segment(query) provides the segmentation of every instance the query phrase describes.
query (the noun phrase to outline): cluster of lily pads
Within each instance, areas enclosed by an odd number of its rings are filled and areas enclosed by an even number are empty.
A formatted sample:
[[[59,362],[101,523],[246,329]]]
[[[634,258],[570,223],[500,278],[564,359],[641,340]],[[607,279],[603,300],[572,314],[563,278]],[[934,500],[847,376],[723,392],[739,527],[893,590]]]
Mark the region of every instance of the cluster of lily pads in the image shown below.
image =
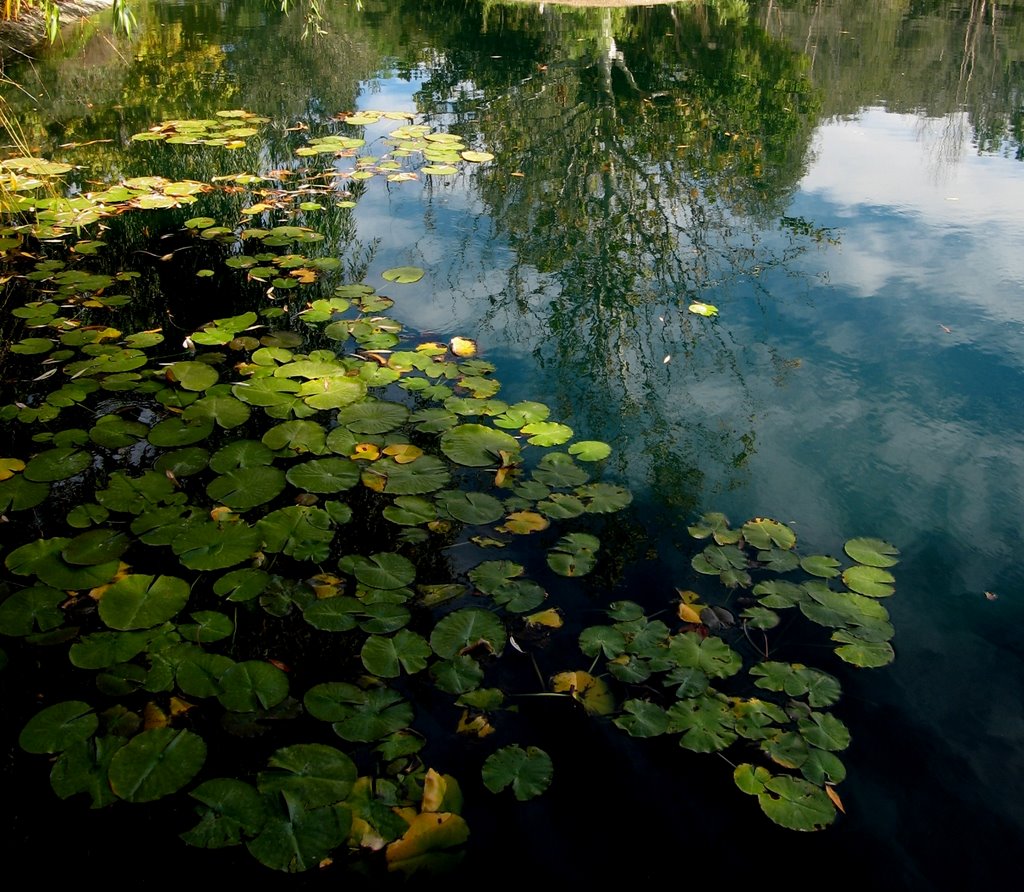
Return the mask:
[[[85,793],[94,807],[154,800],[184,792],[197,802],[198,824],[182,838],[201,848],[241,845],[269,868],[301,871],[347,853],[380,853],[390,869],[405,870],[455,858],[468,837],[457,780],[424,764],[416,693],[426,682],[452,705],[454,731],[481,740],[515,719],[499,680],[510,649],[545,648],[563,625],[562,609],[520,562],[508,559],[448,562],[451,547],[481,551],[540,541],[550,573],[570,580],[588,575],[599,563],[601,520],[631,504],[626,488],[600,479],[609,445],[580,438],[538,401],[501,401],[494,368],[466,337],[442,343],[414,340],[388,312],[393,302],[367,282],[334,283],[340,265],[316,229],[293,222],[294,205],[275,197],[247,205],[238,221],[192,216],[181,227],[230,276],[261,286],[268,297],[295,290],[287,309],[275,303],[210,321],[189,333],[182,353],[159,328],[123,332],[117,313],[132,302],[137,273],[101,273],[89,268],[103,241],[81,236],[71,249],[28,254],[25,245],[71,231],[38,197],[17,204],[37,216],[7,226],[0,249],[32,293],[13,313],[23,330],[11,347],[7,374],[20,380],[17,398],[0,407],[9,438],[0,461],[0,512],[34,521],[13,525],[14,543],[4,554],[0,634],[59,653],[92,679],[90,695],[53,693],[20,734],[22,748],[54,758],[50,784],[61,798]],[[609,605],[610,624],[585,629],[578,644],[590,667],[555,672],[544,683],[555,694],[637,737],[678,733],[682,747],[703,753],[743,744],[786,774],[744,761],[735,779],[778,824],[799,829],[818,829],[833,820],[848,731],[826,708],[840,696],[838,680],[816,669],[767,659],[752,642],[779,622],[775,610],[794,605],[810,620],[833,628],[839,656],[858,665],[881,665],[892,629],[875,599],[891,592],[892,546],[869,539],[847,542],[846,592],[793,576],[838,577],[838,561],[796,557],[791,529],[761,518],[732,531],[720,515],[706,515],[692,532],[716,539],[694,562],[694,570],[733,591],[752,587],[752,603],[738,615],[714,599],[684,592],[671,626],[629,600]],[[154,177],[127,181],[91,196],[98,216],[192,204],[227,184],[264,200],[267,177],[242,174],[188,189]],[[553,782],[552,760],[535,745],[496,747],[481,765],[482,785],[528,800]],[[289,722],[295,739],[228,777],[204,776],[209,734],[252,736]],[[220,121],[163,123],[149,139],[226,149],[257,121],[231,112]],[[390,134],[392,156],[419,153],[433,166],[488,159],[411,122]],[[305,678],[270,628],[330,653],[329,672]],[[313,138],[299,154],[345,157],[355,136]],[[382,273],[394,285],[417,281],[425,271],[404,266]],[[386,112],[347,116],[345,126],[376,124]],[[350,172],[391,170],[377,159]],[[567,521],[581,527],[557,534],[548,528]]]

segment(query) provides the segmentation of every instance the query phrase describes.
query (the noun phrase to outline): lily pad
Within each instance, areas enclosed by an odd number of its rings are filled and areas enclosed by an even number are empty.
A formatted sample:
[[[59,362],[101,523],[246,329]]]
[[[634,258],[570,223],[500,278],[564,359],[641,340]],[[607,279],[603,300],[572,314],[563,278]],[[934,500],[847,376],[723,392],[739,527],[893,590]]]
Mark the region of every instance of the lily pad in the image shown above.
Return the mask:
[[[514,745],[501,748],[486,759],[482,768],[482,778],[485,786],[494,794],[510,786],[516,798],[522,802],[540,795],[549,787],[553,776],[553,767],[550,757],[541,749],[531,746],[525,749]]]
[[[198,772],[205,761],[206,746],[201,737],[190,731],[164,727],[145,731],[133,738],[115,754],[111,761],[109,775],[111,787],[117,796],[132,802],[148,802],[170,794],[187,785]]]
[[[507,433],[483,425],[470,423],[458,425],[446,431],[441,437],[441,449],[447,457],[458,464],[473,467],[484,467],[504,464],[501,453],[515,458],[519,453],[519,445],[517,440]]]
[[[368,638],[362,648],[360,656],[367,671],[382,678],[398,677],[402,668],[409,674],[414,674],[426,668],[427,661],[433,652],[426,640],[419,635],[406,629],[401,629],[392,637],[373,635]]]
[[[397,267],[386,270],[381,274],[384,280],[400,284],[409,284],[417,282],[423,278],[424,270],[420,268],[411,266],[405,266],[401,267]]]
[[[185,606],[189,597],[189,586],[186,581],[176,577],[164,575],[157,577],[133,573],[117,581],[104,592],[99,605],[99,615],[106,625],[117,630],[128,630],[150,628],[171,619]]]
[[[251,660],[237,663],[225,671],[220,678],[220,690],[217,696],[221,703],[226,709],[237,712],[252,712],[262,709],[268,709],[278,704],[287,696],[289,688],[287,676],[281,670],[269,663],[257,660]]]
[[[789,829],[803,831],[820,830],[832,823],[835,817],[835,808],[825,791],[802,779],[785,776],[773,776],[758,795],[759,804],[766,815],[774,822]]]
[[[190,845],[205,848],[219,848],[240,844],[244,838],[257,835],[267,820],[269,811],[265,798],[251,785],[234,778],[215,778],[201,784],[190,792],[190,796],[203,804],[198,811],[201,820],[194,828],[182,834],[182,839]]]
[[[846,553],[855,561],[864,565],[881,568],[889,567],[897,564],[899,551],[892,544],[880,539],[870,538],[855,538],[847,541],[844,546]]]
[[[476,608],[465,608],[443,617],[435,626],[430,637],[430,643],[435,653],[443,658],[450,659],[469,648],[482,648],[491,653],[500,654],[506,644],[506,634],[504,626],[494,613]]]
[[[52,753],[61,751],[76,743],[87,739],[94,734],[99,725],[99,719],[90,705],[82,701],[65,701],[48,707],[36,714],[26,725],[19,736],[19,745],[23,750],[33,753]]]
[[[851,590],[863,595],[875,598],[889,597],[895,591],[893,575],[886,570],[874,566],[856,565],[846,569],[842,575],[843,583]]]
[[[348,795],[357,777],[356,764],[344,753],[333,747],[321,744],[298,744],[280,749],[273,754],[268,761],[269,770],[259,773],[258,789],[264,793],[281,793],[289,804],[297,804],[306,809],[314,809],[344,800]]]

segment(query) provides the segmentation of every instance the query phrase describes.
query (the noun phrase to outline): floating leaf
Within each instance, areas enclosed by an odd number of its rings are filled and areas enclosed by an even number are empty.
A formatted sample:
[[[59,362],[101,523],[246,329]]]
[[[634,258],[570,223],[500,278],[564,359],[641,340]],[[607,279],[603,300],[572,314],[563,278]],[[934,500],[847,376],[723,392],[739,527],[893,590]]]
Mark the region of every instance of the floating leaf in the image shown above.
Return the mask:
[[[190,845],[205,848],[219,848],[240,844],[244,838],[257,835],[265,824],[269,811],[265,798],[250,785],[234,778],[216,778],[200,784],[188,794],[205,806],[197,810],[201,820],[194,828],[182,834],[182,839]]]
[[[92,464],[92,460],[88,453],[71,448],[58,448],[45,451],[31,459],[22,472],[25,479],[36,483],[51,482],[64,480],[79,474]]]
[[[630,700],[623,703],[624,714],[614,720],[615,725],[628,733],[631,737],[652,737],[661,735],[667,731],[669,722],[668,717],[664,709],[647,701],[637,700]]]
[[[517,456],[519,452],[519,442],[507,433],[480,424],[461,424],[444,432],[441,439],[441,449],[447,457],[458,464],[473,467],[484,467],[503,464],[501,452]]]
[[[206,747],[201,737],[189,730],[177,730],[167,727],[144,731],[119,750],[111,760],[109,775],[111,787],[117,796],[132,802],[148,802],[176,792],[190,782],[205,761]]]
[[[99,724],[99,719],[89,704],[81,701],[66,701],[48,707],[39,712],[26,724],[19,737],[19,745],[23,750],[33,753],[52,753],[61,751],[76,743],[87,739],[93,735]]]
[[[812,555],[801,558],[800,565],[805,571],[811,575],[822,578],[832,578],[839,575],[839,569],[840,563],[833,557],[826,555]]]
[[[615,709],[614,696],[604,681],[584,671],[577,670],[558,673],[552,679],[552,691],[559,693],[568,693],[578,702],[582,704],[587,713],[593,715],[608,715]]]
[[[12,636],[27,636],[37,632],[45,632],[58,627],[64,622],[64,612],[60,607],[67,599],[66,593],[46,586],[34,586],[14,592],[0,604],[0,634]]]
[[[433,652],[426,640],[419,635],[402,628],[391,638],[375,635],[368,637],[359,655],[367,671],[380,677],[388,678],[400,676],[400,667],[411,675],[426,668],[427,661]]]
[[[356,765],[346,754],[333,747],[320,744],[298,744],[277,750],[268,761],[269,770],[259,773],[258,789],[264,793],[281,793],[289,804],[295,803],[306,809],[314,809],[344,800],[348,795],[357,777]]]
[[[436,499],[439,506],[448,514],[460,521],[470,524],[484,524],[492,522],[502,517],[504,510],[502,503],[497,499],[486,493],[455,491],[444,491],[437,494]]]
[[[99,607],[100,616],[106,625],[117,630],[127,630],[148,628],[162,623],[174,616],[185,606],[189,597],[189,583],[176,577],[164,575],[157,577],[146,575],[133,574],[117,581],[104,592]]]
[[[417,282],[424,276],[424,270],[418,267],[406,266],[388,269],[382,273],[382,277],[387,281],[403,284],[409,284]]]
[[[568,453],[581,461],[593,462],[600,461],[608,457],[611,453],[611,448],[608,444],[601,441],[579,441],[568,447]]]
[[[855,565],[846,569],[842,575],[843,583],[851,590],[866,596],[877,598],[887,597],[893,594],[895,590],[893,575],[887,571],[874,566]]]
[[[237,712],[252,712],[262,709],[268,709],[278,704],[287,696],[289,687],[287,677],[281,670],[267,662],[256,660],[250,660],[234,664],[220,678],[220,690],[217,696],[223,706],[227,709]]]
[[[430,644],[434,651],[443,658],[451,658],[462,652],[482,647],[491,653],[500,654],[506,642],[506,632],[501,622],[494,614],[484,610],[473,608],[468,608],[457,611],[442,618],[435,626],[430,637]]]
[[[423,862],[424,858],[440,850],[445,850],[465,843],[469,836],[469,828],[462,816],[452,813],[429,812],[413,816],[407,830],[401,838],[389,844],[386,851],[386,859],[390,870],[403,870],[407,864],[413,869]]]
[[[831,801],[824,791],[802,779],[785,776],[774,776],[765,783],[763,791],[758,794],[759,804],[766,815],[777,824],[792,830],[809,831],[823,829],[835,819],[835,809]]]
[[[582,533],[573,533],[562,537],[548,553],[547,563],[558,575],[573,577],[585,575],[592,570],[596,562],[596,553],[600,547],[600,541],[594,536]]]
[[[884,568],[897,564],[899,551],[892,544],[880,539],[870,538],[855,538],[847,541],[844,546],[846,553],[854,560],[861,564],[873,567]]]
[[[485,786],[493,793],[498,793],[510,785],[517,800],[523,801],[539,796],[549,787],[553,774],[553,766],[550,758],[543,750],[532,746],[525,749],[514,745],[501,748],[487,758],[482,768],[482,778]]]

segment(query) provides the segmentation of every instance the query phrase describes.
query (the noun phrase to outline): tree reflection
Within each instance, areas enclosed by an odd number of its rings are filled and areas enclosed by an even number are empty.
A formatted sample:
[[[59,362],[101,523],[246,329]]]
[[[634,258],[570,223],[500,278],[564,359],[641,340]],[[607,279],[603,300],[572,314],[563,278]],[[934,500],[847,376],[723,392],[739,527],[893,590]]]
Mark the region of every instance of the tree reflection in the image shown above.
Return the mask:
[[[761,283],[768,269],[784,265],[816,235],[778,224],[803,171],[818,101],[807,79],[805,58],[744,19],[731,19],[706,6],[586,10],[485,3],[481,39],[516,34],[516,46],[533,45],[527,63],[460,58],[439,66],[419,94],[428,110],[453,113],[453,126],[497,155],[495,172],[480,173],[477,184],[499,235],[509,241],[516,257],[503,293],[491,300],[490,324],[524,331],[566,415],[570,413],[592,434],[631,444],[630,468],[687,509],[698,500],[706,461],[740,470],[756,438],[749,418],[720,425],[713,407],[694,395],[694,385],[727,369],[735,389],[745,393],[743,374],[727,327],[686,312],[695,299],[725,307],[738,300],[771,298]],[[745,396],[747,417],[755,411]]]

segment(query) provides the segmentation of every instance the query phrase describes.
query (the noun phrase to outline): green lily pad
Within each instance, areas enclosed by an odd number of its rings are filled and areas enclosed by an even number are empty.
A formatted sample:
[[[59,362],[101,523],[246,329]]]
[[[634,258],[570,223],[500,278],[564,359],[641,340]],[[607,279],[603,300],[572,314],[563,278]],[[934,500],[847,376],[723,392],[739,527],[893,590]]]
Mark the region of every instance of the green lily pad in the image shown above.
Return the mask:
[[[451,477],[449,469],[440,458],[430,455],[424,455],[414,461],[407,463],[400,463],[390,458],[378,460],[364,472],[364,483],[366,474],[384,481],[383,489],[385,493],[397,495],[420,495],[441,489],[449,484]]]
[[[843,583],[851,590],[863,595],[875,598],[889,597],[895,591],[893,575],[886,570],[873,566],[856,565],[848,568],[842,574]]]
[[[301,560],[323,561],[329,557],[331,544],[334,538],[334,530],[331,516],[323,509],[301,506],[291,506],[273,511],[258,522],[257,529],[263,540],[265,551],[276,553],[281,552]]]
[[[223,474],[234,470],[266,466],[272,464],[274,457],[273,451],[262,443],[252,440],[237,440],[223,447],[215,452],[209,461],[210,468],[218,474]]]
[[[519,453],[519,442],[507,433],[480,424],[462,424],[443,432],[441,439],[441,449],[447,457],[458,464],[473,467],[485,467],[503,463],[501,453],[505,453],[511,457],[516,457]]]
[[[216,394],[212,393],[194,402],[184,410],[182,417],[187,423],[199,423],[216,424],[224,429],[232,429],[240,426],[250,419],[251,411],[249,406],[231,395],[220,393]]]
[[[437,503],[445,513],[464,523],[476,525],[490,523],[501,518],[504,513],[504,508],[501,502],[491,495],[484,493],[449,490],[438,493],[436,497]]]
[[[237,511],[245,511],[270,501],[277,497],[285,488],[286,476],[284,472],[277,468],[269,466],[259,466],[229,471],[211,481],[206,488],[207,495],[215,501],[220,502]]]
[[[409,284],[417,282],[424,276],[424,270],[418,267],[406,266],[388,269],[382,273],[382,277],[387,281],[403,284]]]
[[[622,631],[611,626],[598,625],[584,629],[579,636],[579,645],[584,654],[591,657],[597,657],[600,653],[609,659],[615,659],[625,652],[627,643],[626,638]]]
[[[178,624],[178,631],[185,640],[197,643],[206,643],[218,641],[231,636],[234,631],[234,624],[230,618],[224,614],[214,611],[196,611],[190,614],[193,624]]]
[[[23,750],[33,753],[52,753],[61,751],[78,742],[85,740],[94,734],[99,724],[99,719],[90,705],[82,701],[66,701],[45,708],[30,719],[19,736],[19,745]]]
[[[408,585],[415,579],[415,566],[406,558],[394,552],[381,552],[366,558],[351,555],[353,575],[362,583],[373,588],[387,590],[398,589]]]
[[[289,804],[295,803],[306,809],[314,809],[344,800],[350,792],[358,774],[354,762],[344,753],[333,747],[320,744],[298,744],[280,749],[273,754],[268,761],[269,770],[259,773],[258,788],[263,793],[281,793]]]
[[[149,628],[167,621],[178,613],[187,603],[190,592],[188,582],[176,577],[164,575],[157,577],[133,573],[117,581],[104,592],[99,605],[99,615],[107,626],[121,631]]]
[[[182,564],[190,569],[199,570],[223,569],[237,564],[252,556],[258,549],[261,541],[259,533],[244,523],[234,523],[222,525],[210,522],[188,524],[171,542],[172,548]]]
[[[382,515],[389,521],[396,524],[406,526],[413,526],[429,522],[437,518],[436,508],[433,502],[416,496],[400,496],[395,499],[393,504],[383,508]]]
[[[26,480],[37,483],[61,481],[79,474],[92,464],[92,460],[87,452],[70,448],[58,448],[42,452],[30,460],[22,473]]]
[[[188,794],[203,805],[197,810],[201,820],[195,827],[181,835],[183,840],[190,845],[203,848],[219,848],[240,844],[244,838],[257,835],[263,827],[269,815],[266,799],[251,785],[234,778],[216,778],[200,784]]]
[[[108,528],[100,528],[80,534],[72,539],[61,552],[63,559],[70,564],[83,565],[95,565],[119,558],[129,546],[130,540],[126,533]]]
[[[433,652],[426,640],[419,635],[406,629],[401,629],[392,637],[373,635],[368,638],[362,648],[360,656],[365,668],[374,675],[384,678],[398,677],[402,668],[409,674],[414,674],[426,668],[427,661]]]
[[[570,577],[584,576],[592,570],[596,562],[596,553],[600,547],[600,541],[594,536],[583,533],[573,533],[562,537],[548,553],[547,562],[551,569],[560,575]]]
[[[804,831],[820,830],[832,823],[835,817],[835,807],[824,791],[802,779],[785,776],[774,776],[764,784],[764,790],[758,794],[759,804],[766,815],[774,822],[789,829]]]
[[[451,659],[467,648],[483,647],[492,653],[500,654],[506,642],[506,631],[498,617],[488,611],[474,608],[466,608],[447,615],[436,624],[430,636],[431,647],[442,658]]]
[[[796,542],[796,536],[790,528],[778,521],[767,518],[756,518],[744,524],[742,528],[743,536],[750,545],[759,550],[767,550],[775,546],[784,550],[792,549]]]
[[[298,807],[290,807],[285,811],[273,813],[267,818],[259,835],[246,843],[248,851],[261,863],[272,869],[289,872],[301,872],[317,866],[348,838],[351,827],[351,811],[343,805],[339,804],[308,810]]]
[[[175,447],[191,445],[208,438],[213,430],[215,423],[205,416],[194,421],[188,421],[183,418],[177,417],[163,420],[152,427],[146,437],[152,445],[161,448]]]
[[[545,455],[532,473],[534,481],[553,488],[579,486],[585,484],[589,478],[587,472],[578,466],[572,457],[565,453],[556,452]]]
[[[574,492],[575,496],[582,501],[588,513],[612,513],[623,509],[632,502],[632,495],[625,487],[604,483],[595,483],[578,487]]]
[[[180,384],[184,389],[192,391],[205,391],[216,383],[220,374],[209,364],[196,361],[180,361],[172,364],[168,370],[170,378]]]
[[[109,775],[111,788],[118,797],[133,802],[148,802],[176,792],[190,782],[204,764],[207,748],[201,737],[190,731],[165,727],[145,731],[133,738],[112,757]]]
[[[801,559],[800,564],[803,570],[813,576],[823,578],[832,578],[839,575],[839,562],[833,557],[826,555],[811,555]]]
[[[269,663],[257,660],[250,660],[237,663],[225,671],[219,680],[220,690],[217,696],[221,703],[226,709],[236,712],[252,712],[277,706],[288,694],[289,686],[287,676],[281,670]]]
[[[110,787],[108,777],[110,763],[114,755],[127,741],[122,737],[110,734],[103,737],[96,737],[75,743],[66,748],[54,764],[50,777],[51,787],[60,798],[65,799],[79,793],[90,795],[92,808],[104,807],[116,801],[116,797]]]
[[[697,752],[713,752],[723,749],[736,740],[733,714],[726,699],[715,695],[705,694],[699,697],[678,701],[667,712],[669,722],[668,733],[681,733],[680,746]]]
[[[170,473],[176,478],[184,478],[201,472],[209,465],[210,453],[202,447],[187,447],[162,454],[154,463],[154,469],[165,474]]]
[[[840,646],[835,648],[836,654],[846,662],[856,666],[868,668],[876,668],[889,664],[894,660],[895,656],[892,646],[886,641],[878,642],[866,641],[844,630],[840,630],[832,634],[832,640],[839,642]]]
[[[408,408],[398,403],[369,399],[344,407],[337,412],[338,423],[346,427],[352,432],[363,435],[381,434],[394,429],[405,422],[409,415]]]
[[[213,585],[214,592],[230,601],[246,601],[257,597],[264,591],[270,580],[270,575],[265,571],[254,568],[246,568],[232,571],[220,577]]]
[[[147,436],[149,430],[148,426],[140,422],[127,420],[114,415],[105,415],[90,429],[89,436],[91,441],[102,447],[109,449],[118,449],[130,446]]]
[[[311,493],[334,493],[349,489],[359,481],[359,467],[354,461],[339,457],[335,458],[314,459],[294,465],[287,471],[286,478],[292,485]]]
[[[33,586],[14,592],[0,604],[0,634],[21,637],[57,628],[63,624],[65,615],[60,606],[68,599],[65,592],[46,586]]]
[[[571,456],[575,456],[579,461],[594,462],[601,461],[607,458],[611,453],[611,448],[609,444],[601,441],[579,441],[568,447],[568,452]]]
[[[367,742],[385,737],[408,726],[412,722],[413,713],[412,706],[402,698],[400,694],[387,688],[376,688],[366,691],[347,683],[333,682],[315,686],[308,691],[304,699],[307,711],[316,718],[332,722],[334,731],[343,739],[355,742]]]
[[[50,485],[46,483],[34,483],[27,480],[20,474],[6,480],[0,481],[0,512],[28,510],[37,506],[45,500],[50,492]]]
[[[553,765],[547,753],[537,747],[531,746],[525,749],[515,745],[504,747],[491,754],[485,761],[481,771],[484,784],[492,793],[497,793],[510,786],[517,800],[524,801],[540,795],[549,788],[553,775]]]
[[[895,565],[898,561],[899,551],[892,544],[880,539],[870,538],[857,538],[846,541],[844,549],[849,557],[861,564],[874,567],[883,568]]]
[[[659,706],[643,700],[629,700],[623,703],[624,714],[613,721],[615,725],[628,733],[631,737],[654,737],[665,733],[669,725],[669,720],[666,711]]]

